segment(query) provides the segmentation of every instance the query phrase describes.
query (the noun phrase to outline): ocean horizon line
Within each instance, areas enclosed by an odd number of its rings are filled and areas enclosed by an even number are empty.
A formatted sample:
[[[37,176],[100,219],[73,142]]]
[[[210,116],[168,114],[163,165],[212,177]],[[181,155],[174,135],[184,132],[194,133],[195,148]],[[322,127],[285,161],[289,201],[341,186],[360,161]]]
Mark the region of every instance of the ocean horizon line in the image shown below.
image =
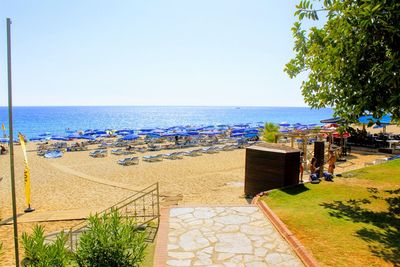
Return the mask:
[[[239,105],[42,105],[44,106],[34,105],[30,106],[26,105],[13,105],[13,108],[17,108],[15,107],[22,108],[40,108],[49,107],[53,108],[58,107],[187,107],[191,108],[193,107],[197,108],[201,107],[208,108],[218,107],[229,108],[238,108],[236,107],[243,108],[307,108],[315,110],[319,110],[317,108],[313,108],[308,106],[261,106]],[[8,108],[7,104],[6,106],[0,105],[0,108]],[[327,107],[325,108],[319,108],[322,109],[332,109],[331,107]]]

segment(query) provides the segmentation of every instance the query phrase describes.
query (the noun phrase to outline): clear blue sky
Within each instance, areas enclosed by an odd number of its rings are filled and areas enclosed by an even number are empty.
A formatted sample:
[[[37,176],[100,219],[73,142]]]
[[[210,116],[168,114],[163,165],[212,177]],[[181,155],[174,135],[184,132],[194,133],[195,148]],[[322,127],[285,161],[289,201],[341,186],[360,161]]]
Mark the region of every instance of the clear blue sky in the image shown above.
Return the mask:
[[[32,0],[28,1],[2,0],[0,7],[0,106],[7,105],[6,56],[6,17],[10,17],[12,21],[14,104],[19,105],[218,105],[245,106],[305,106],[300,91],[301,79],[291,80],[283,71],[284,66],[292,56],[293,39],[290,29],[294,21],[295,0],[241,0],[215,0],[103,1]]]

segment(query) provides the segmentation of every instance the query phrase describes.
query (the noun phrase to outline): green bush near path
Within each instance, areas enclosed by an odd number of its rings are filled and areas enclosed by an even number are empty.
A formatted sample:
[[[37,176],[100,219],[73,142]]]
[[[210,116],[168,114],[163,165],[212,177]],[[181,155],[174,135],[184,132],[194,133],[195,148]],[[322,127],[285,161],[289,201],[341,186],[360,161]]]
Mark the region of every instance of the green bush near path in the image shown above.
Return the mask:
[[[342,178],[336,177],[333,182],[323,182],[319,184],[309,184],[301,185],[291,188],[271,191],[269,195],[262,198],[314,256],[321,264],[329,266],[396,266],[400,264],[400,159],[383,164],[369,167],[347,173]]]
[[[153,249],[146,250],[147,244],[145,241],[146,236],[146,232],[138,229],[135,221],[131,218],[124,217],[116,210],[111,210],[111,212],[100,215],[89,216],[87,228],[79,238],[79,243],[76,251],[72,252],[67,249],[67,235],[63,232],[56,236],[56,240],[52,242],[45,242],[44,228],[39,225],[35,226],[31,235],[24,233],[22,235],[22,241],[24,252],[24,258],[22,262],[22,266],[42,267],[53,266],[61,267],[66,266],[74,266],[97,267],[95,266],[123,267],[140,266],[144,259],[147,251],[153,256]],[[146,258],[146,264],[151,264],[152,258]]]

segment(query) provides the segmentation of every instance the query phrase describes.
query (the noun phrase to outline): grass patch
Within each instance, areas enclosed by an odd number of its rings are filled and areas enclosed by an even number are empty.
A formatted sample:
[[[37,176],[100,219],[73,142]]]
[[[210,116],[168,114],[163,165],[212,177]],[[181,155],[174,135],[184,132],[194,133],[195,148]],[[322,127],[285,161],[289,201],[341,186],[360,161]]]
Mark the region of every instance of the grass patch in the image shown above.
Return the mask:
[[[155,243],[148,243],[148,244],[145,251],[145,256],[144,260],[141,264],[141,267],[153,267],[154,256],[155,248]]]
[[[347,173],[343,178],[336,177],[334,182],[324,182],[315,185],[311,184],[301,185],[288,189],[274,190],[267,196],[262,198],[282,220],[288,227],[313,254],[321,264],[331,266],[400,266],[400,159],[387,163],[369,167]]]

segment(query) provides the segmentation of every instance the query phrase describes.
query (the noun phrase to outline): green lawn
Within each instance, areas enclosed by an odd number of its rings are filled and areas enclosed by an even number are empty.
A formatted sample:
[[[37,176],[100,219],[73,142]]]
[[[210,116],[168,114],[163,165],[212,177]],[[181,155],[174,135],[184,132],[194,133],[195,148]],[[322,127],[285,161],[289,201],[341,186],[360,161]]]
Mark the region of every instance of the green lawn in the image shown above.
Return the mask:
[[[400,265],[400,159],[387,163],[369,167],[343,174],[343,177],[336,177],[334,182],[322,182],[318,184],[308,184],[281,190],[273,190],[269,195],[262,198],[306,247],[322,265],[333,266],[387,266]]]
[[[141,267],[153,267],[154,254],[155,248],[155,243],[149,243],[146,249],[146,256],[144,260],[141,264]]]

